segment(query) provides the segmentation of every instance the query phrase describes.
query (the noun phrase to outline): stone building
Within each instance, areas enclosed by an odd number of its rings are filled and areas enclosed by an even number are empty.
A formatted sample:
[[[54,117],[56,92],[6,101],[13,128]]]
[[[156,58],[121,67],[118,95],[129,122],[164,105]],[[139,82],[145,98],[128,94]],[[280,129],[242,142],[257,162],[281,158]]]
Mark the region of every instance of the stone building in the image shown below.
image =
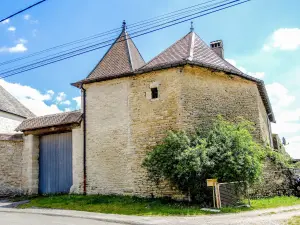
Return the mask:
[[[14,97],[7,91],[1,86],[0,87],[0,133],[15,133],[15,130],[22,121],[28,118],[36,116],[33,113],[22,104]]]
[[[8,92],[4,88],[0,86],[0,179],[0,196],[9,194],[14,193],[22,193],[21,183],[22,167],[19,163],[23,161],[22,160],[23,138],[21,133],[16,133],[15,129],[24,120],[31,117],[36,116]]]
[[[209,47],[193,30],[150,61],[146,63],[124,27],[122,32],[104,56],[88,76],[82,80],[72,84],[82,90],[82,111],[58,114],[26,120],[17,128],[24,133],[24,152],[25,158],[23,190],[27,193],[44,193],[67,192],[95,194],[124,194],[144,196],[157,195],[172,195],[175,191],[170,187],[157,188],[146,179],[146,171],[140,166],[146,153],[165,137],[167,131],[181,129],[191,131],[196,126],[200,126],[205,130],[209,130],[216,116],[220,114],[231,120],[241,116],[253,122],[256,128],[254,135],[256,139],[262,143],[272,145],[270,122],[275,122],[274,116],[263,81],[250,76],[243,73],[225,60],[222,41],[211,42]],[[45,177],[54,177],[50,183],[45,182]],[[63,182],[68,179],[68,186]],[[54,161],[60,163],[53,166]],[[60,172],[52,168],[60,168]]]

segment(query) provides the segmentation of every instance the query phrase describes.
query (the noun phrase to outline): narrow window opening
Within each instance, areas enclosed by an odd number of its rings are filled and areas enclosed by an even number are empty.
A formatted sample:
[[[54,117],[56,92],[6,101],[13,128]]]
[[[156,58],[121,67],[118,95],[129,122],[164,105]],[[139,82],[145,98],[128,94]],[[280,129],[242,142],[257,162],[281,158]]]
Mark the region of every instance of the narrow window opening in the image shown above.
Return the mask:
[[[158,89],[156,86],[155,88],[151,88],[151,98],[154,99],[158,98]]]

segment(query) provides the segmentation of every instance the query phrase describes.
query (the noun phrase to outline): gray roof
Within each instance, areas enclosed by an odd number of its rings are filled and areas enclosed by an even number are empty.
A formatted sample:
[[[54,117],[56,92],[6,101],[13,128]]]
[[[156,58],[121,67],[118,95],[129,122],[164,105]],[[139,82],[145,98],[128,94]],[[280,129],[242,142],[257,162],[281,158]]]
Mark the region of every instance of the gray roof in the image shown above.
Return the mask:
[[[16,131],[21,131],[32,130],[50,127],[63,125],[74,124],[74,123],[79,124],[81,121],[82,117],[82,113],[79,111],[70,111],[72,112],[67,112],[54,114],[43,116],[33,118],[24,120],[16,129]]]
[[[2,111],[26,118],[36,117],[35,116],[35,115],[21,103],[7,91],[1,86],[0,87],[0,111]]]

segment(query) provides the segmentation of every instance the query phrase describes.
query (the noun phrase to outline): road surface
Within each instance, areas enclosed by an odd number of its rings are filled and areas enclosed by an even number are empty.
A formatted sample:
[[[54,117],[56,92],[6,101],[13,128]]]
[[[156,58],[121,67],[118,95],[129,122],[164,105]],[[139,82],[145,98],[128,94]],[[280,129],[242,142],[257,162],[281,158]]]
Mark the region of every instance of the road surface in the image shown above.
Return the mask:
[[[297,206],[283,207],[272,209],[259,210],[239,213],[233,214],[235,213],[213,215],[191,216],[130,216],[109,214],[93,213],[67,210],[33,209],[22,209],[0,208],[0,225],[105,225],[122,225],[126,224],[153,225],[214,225],[282,225],[285,221],[294,216],[300,216],[300,205]]]
[[[75,218],[68,217],[54,216],[41,215],[31,214],[20,213],[0,212],[0,224],[3,225],[120,225],[120,223],[116,224],[117,223],[111,223],[103,221],[99,221],[87,219]]]

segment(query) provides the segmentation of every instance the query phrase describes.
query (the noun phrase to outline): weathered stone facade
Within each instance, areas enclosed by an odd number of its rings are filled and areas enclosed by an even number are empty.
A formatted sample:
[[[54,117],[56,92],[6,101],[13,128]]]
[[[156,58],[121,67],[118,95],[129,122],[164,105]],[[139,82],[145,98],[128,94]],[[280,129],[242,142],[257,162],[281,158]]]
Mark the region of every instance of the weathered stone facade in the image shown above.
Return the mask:
[[[25,194],[38,194],[39,174],[39,160],[38,162],[39,156],[39,137],[31,134],[24,136],[23,157],[21,162],[23,170],[22,171],[22,187]]]
[[[73,184],[71,188],[70,192],[75,194],[79,194],[83,193],[83,127],[81,124],[81,127],[76,127],[72,129],[72,156],[73,176]]]
[[[242,117],[254,123],[256,129],[253,136],[259,141],[263,143],[270,143],[266,110],[262,102],[256,83],[239,77],[226,74],[222,72],[215,72],[204,68],[185,66],[182,73],[181,83],[182,85],[180,98],[182,110],[182,126],[187,130],[191,130],[198,125],[205,131],[209,130],[217,115],[221,115],[230,120],[234,120],[238,117]]]
[[[133,76],[83,85],[86,90],[87,148],[87,193],[92,194],[132,194],[145,196],[154,195],[171,195],[175,191],[169,188],[156,189],[147,179],[146,172],[141,166],[146,153],[164,138],[168,130],[176,130],[181,129],[192,130],[198,125],[208,130],[219,113],[231,121],[240,116],[255,123],[256,131],[254,137],[262,142],[269,142],[268,126],[266,122],[266,111],[262,102],[256,83],[231,75],[195,66],[184,66],[175,68],[160,70]],[[158,87],[159,97],[151,100],[151,87]]]
[[[22,188],[22,166],[20,162],[22,161],[23,140],[22,137],[11,140],[6,140],[0,139],[0,193],[0,197],[3,196],[22,194],[23,193]]]

